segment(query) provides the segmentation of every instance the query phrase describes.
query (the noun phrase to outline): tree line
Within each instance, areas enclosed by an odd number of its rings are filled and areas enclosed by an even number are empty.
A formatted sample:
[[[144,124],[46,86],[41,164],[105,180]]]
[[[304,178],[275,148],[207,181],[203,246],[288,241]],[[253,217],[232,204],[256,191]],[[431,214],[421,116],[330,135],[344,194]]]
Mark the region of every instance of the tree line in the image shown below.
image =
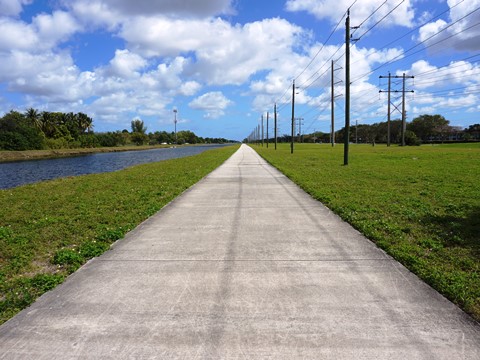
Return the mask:
[[[126,130],[94,133],[93,128],[93,119],[84,113],[40,112],[36,109],[30,108],[23,113],[16,111],[11,111],[0,118],[0,150],[30,150],[76,148],[111,147],[130,145],[184,144],[227,143],[233,141],[222,138],[205,138],[199,137],[190,131],[180,131],[176,133],[163,131],[157,131],[153,133],[146,133],[147,129],[142,120],[136,119],[131,122],[131,131]]]
[[[410,122],[406,124],[405,139],[406,145],[419,145],[423,143],[428,143],[480,141],[480,124],[471,125],[467,128],[458,127],[450,125],[450,121],[446,119],[441,115],[422,115],[414,119]],[[350,129],[350,142],[363,143],[387,143],[388,126],[388,122],[380,122],[369,125],[369,124],[352,125]],[[298,142],[315,143],[327,143],[331,142],[330,133],[318,132],[307,134],[297,134],[294,140]],[[392,120],[390,123],[390,140],[392,144],[401,144],[401,136],[402,120]],[[335,142],[339,143],[344,142],[345,136],[345,127],[335,132]],[[283,135],[278,138],[278,142],[291,142],[291,135]]]

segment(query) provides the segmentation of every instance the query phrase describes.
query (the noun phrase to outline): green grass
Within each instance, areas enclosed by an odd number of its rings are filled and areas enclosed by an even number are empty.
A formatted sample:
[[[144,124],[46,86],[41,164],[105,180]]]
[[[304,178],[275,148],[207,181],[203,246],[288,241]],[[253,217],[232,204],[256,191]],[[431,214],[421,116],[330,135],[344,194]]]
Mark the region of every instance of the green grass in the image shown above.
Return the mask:
[[[225,161],[239,146],[231,146],[206,152],[190,157],[137,166],[116,172],[67,178],[24,186],[8,190],[0,190],[0,324],[4,322],[29,305],[41,294],[53,288],[89,259],[99,255],[109,249],[110,245],[131,230]]]
[[[271,144],[269,149],[254,145],[254,149],[262,156],[315,198],[322,202],[437,290],[480,321],[480,143],[412,147],[356,145],[350,145],[349,166],[343,166],[343,145],[296,144],[294,154],[290,154],[289,144],[280,144],[276,152]]]

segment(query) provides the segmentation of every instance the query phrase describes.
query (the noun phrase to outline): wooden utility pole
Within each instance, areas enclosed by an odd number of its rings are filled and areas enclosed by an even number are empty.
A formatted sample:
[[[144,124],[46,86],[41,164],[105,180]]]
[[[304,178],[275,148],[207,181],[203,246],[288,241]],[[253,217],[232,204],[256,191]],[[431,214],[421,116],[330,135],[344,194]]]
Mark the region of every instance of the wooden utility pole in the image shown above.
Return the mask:
[[[348,165],[349,159],[349,154],[350,120],[350,58],[350,44],[351,40],[356,41],[359,39],[351,39],[350,33],[350,29],[357,29],[360,27],[350,27],[350,8],[347,12],[346,25],[346,42],[345,65],[345,128],[344,153],[344,165]]]
[[[334,102],[335,97],[334,94],[334,62],[332,59],[331,64],[331,127],[330,138],[332,147],[334,146],[335,142],[334,118],[335,117]]]
[[[291,154],[293,154],[294,148],[294,133],[295,115],[294,111],[295,101],[295,80],[293,80],[292,91],[292,108],[291,127]]]
[[[275,146],[275,150],[277,150],[277,106],[275,102],[274,107],[274,128]]]
[[[266,137],[266,145],[268,149],[269,145],[269,112],[267,112],[267,120],[266,135],[267,139]]]
[[[349,147],[350,125],[350,9],[347,13],[346,24],[346,42],[345,65],[345,115],[344,154],[344,165],[348,165],[349,161]]]
[[[261,120],[261,144],[263,148],[264,144],[264,117],[262,113]]]

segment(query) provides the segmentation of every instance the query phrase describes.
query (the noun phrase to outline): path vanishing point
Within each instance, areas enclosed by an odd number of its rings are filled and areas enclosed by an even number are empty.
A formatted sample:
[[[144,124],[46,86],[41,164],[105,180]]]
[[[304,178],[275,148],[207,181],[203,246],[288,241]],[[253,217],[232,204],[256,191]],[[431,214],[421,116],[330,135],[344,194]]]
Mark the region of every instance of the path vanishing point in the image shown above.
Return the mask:
[[[42,296],[36,302],[0,327],[0,359],[333,359],[399,359],[403,360],[424,359],[480,359],[480,325],[454,305],[436,292],[268,164],[245,144],[234,155],[216,170],[115,244],[110,251],[86,264],[55,289]]]

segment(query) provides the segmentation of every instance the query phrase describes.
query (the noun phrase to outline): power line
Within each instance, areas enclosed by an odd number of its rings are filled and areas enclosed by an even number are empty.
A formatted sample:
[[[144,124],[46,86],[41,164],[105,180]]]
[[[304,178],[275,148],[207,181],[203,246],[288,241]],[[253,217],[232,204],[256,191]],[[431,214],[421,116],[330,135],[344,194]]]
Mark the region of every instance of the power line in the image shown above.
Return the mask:
[[[295,80],[299,80],[298,79],[307,69],[313,62],[318,56],[333,35],[336,31],[338,27],[341,23],[345,17],[346,13],[344,13],[342,17],[336,25],[334,29],[332,31],[325,42],[323,43],[321,47],[314,56],[304,69],[302,70],[300,74],[296,76]],[[356,2],[355,0],[354,4]]]
[[[448,8],[444,11],[436,16],[428,20],[414,28],[398,38],[395,39],[385,45],[381,46],[379,49],[379,51],[389,47],[390,46],[395,43],[407,36],[415,32],[421,28],[422,27],[437,19],[443,15],[449,12],[454,8],[464,2],[466,0],[461,0],[456,4]],[[367,55],[367,57],[373,56],[373,52],[372,54]]]
[[[413,53],[406,55],[405,54],[416,48],[456,24],[480,9],[480,7],[478,7],[473,10],[461,18],[455,21],[422,41],[411,47],[405,51],[403,53],[384,63],[370,71],[362,75],[356,79],[352,81],[352,83],[357,81],[364,77],[369,75],[378,70],[389,64],[395,63],[401,59],[403,60],[406,58],[414,55],[441,42],[445,41],[455,36],[459,35],[459,34],[472,28],[479,25],[480,23],[476,23],[476,24],[460,31],[454,34],[435,43],[425,46],[425,48]]]
[[[406,0],[403,0],[398,4],[390,11],[383,17],[361,35],[358,38],[359,40],[374,28],[387,17],[401,5]],[[382,6],[386,3],[386,1],[378,8],[376,9],[374,13]]]

